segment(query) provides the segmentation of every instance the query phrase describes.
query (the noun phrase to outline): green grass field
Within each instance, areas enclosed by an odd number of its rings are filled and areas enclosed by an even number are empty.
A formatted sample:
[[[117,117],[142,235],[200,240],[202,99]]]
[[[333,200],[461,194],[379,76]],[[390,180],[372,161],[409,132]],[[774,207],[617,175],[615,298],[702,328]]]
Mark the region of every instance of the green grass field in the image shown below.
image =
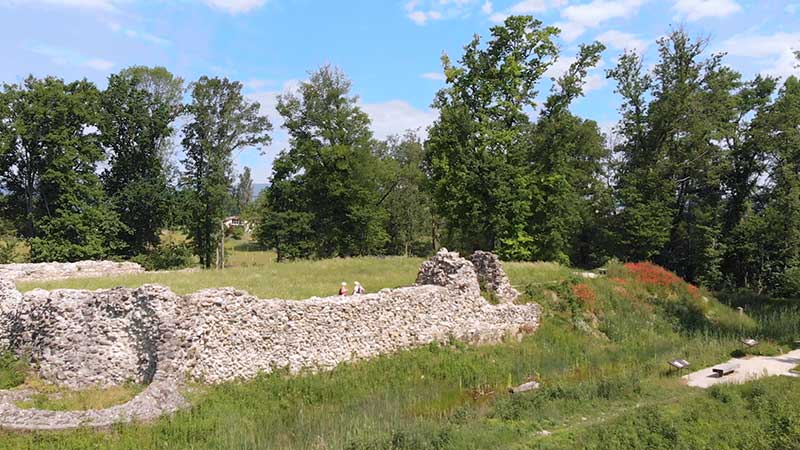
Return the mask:
[[[512,282],[526,292],[522,301],[538,301],[546,311],[540,330],[521,341],[474,348],[457,342],[417,349],[354,364],[345,364],[330,372],[292,377],[279,371],[250,381],[207,387],[194,386],[190,393],[194,407],[150,424],[117,426],[110,430],[55,433],[0,433],[0,448],[17,449],[440,449],[777,449],[800,449],[800,379],[776,378],[704,391],[685,387],[665,363],[671,358],[687,358],[698,368],[730,358],[743,334],[763,340],[761,351],[772,354],[787,351],[800,334],[800,309],[795,302],[774,302],[752,310],[752,317],[744,317],[684,283],[663,285],[642,281],[621,267],[610,268],[608,277],[586,281],[573,277],[570,270],[550,263],[506,264]],[[236,267],[219,272],[135,276],[116,279],[44,283],[48,287],[105,287],[161,281],[179,292],[229,284],[266,297],[302,298],[334,291],[342,279],[362,281],[371,290],[411,283],[420,260],[399,258],[347,259],[276,264],[269,253],[239,251],[230,259]],[[542,382],[541,390],[511,396],[507,387],[532,379]]]
[[[201,289],[228,286],[244,290],[261,298],[303,299],[315,296],[335,296],[342,281],[347,282],[350,289],[357,280],[370,291],[411,285],[415,280],[422,258],[388,257],[346,258],[310,261],[305,260],[277,264],[275,252],[260,250],[252,244],[244,241],[230,241],[228,245],[228,267],[224,270],[217,270],[174,273],[148,273],[100,278],[18,283],[18,288],[23,291],[39,288],[50,290],[58,288],[81,289],[97,289],[119,287],[136,287],[150,283],[166,285],[179,294],[187,294]],[[506,269],[510,277],[516,285],[523,287],[529,284],[545,284],[564,279],[572,274],[570,269],[553,263],[507,263]]]
[[[166,285],[179,294],[185,294],[206,288],[230,286],[247,291],[256,296],[263,298],[303,299],[315,296],[327,296],[336,295],[342,281],[346,281],[352,290],[353,281],[359,281],[370,291],[409,285],[414,282],[421,259],[396,257],[372,257],[277,263],[274,252],[260,251],[243,242],[233,242],[229,248],[229,259],[228,268],[221,270],[200,270],[192,272],[170,273],[149,273],[88,279],[77,279],[17,284],[20,290],[27,291],[36,288],[53,289],[57,288],[92,289],[119,287],[136,287],[149,283]]]

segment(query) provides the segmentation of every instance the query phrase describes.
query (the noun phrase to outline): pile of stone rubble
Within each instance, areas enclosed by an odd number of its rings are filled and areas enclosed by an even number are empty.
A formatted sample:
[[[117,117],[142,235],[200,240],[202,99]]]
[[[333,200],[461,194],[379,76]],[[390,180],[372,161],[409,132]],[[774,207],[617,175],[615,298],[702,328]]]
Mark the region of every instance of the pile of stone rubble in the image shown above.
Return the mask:
[[[145,272],[139,264],[129,262],[97,261],[82,261],[73,263],[59,263],[55,262],[47,263],[0,264],[0,280],[33,281],[53,280],[71,278],[78,278],[99,277],[115,275],[120,275]]]

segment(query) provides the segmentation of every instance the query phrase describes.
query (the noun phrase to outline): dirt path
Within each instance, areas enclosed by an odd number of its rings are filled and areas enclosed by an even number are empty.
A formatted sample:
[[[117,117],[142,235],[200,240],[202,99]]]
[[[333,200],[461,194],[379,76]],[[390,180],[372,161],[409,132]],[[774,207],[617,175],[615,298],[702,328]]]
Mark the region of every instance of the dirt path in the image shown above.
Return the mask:
[[[720,383],[743,383],[767,376],[787,376],[798,377],[791,370],[800,364],[800,349],[782,355],[769,357],[733,358],[726,363],[740,365],[734,373],[723,377],[718,376],[712,372],[713,366],[694,372],[683,377],[688,386],[703,388],[707,388]]]

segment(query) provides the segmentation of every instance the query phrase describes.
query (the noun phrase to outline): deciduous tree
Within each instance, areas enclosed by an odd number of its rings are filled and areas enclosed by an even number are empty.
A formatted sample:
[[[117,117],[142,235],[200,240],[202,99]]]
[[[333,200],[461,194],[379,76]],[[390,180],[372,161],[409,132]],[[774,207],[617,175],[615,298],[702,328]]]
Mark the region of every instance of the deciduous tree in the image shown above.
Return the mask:
[[[105,158],[96,132],[99,116],[99,92],[93,84],[84,80],[65,84],[62,80],[51,77],[40,79],[29,77],[20,85],[5,85],[0,100],[0,182],[9,195],[11,206],[23,236],[29,239],[32,260],[37,261],[70,261],[101,258],[114,254],[119,247],[117,236],[122,226],[115,212],[110,208],[97,172],[97,163]]]
[[[147,247],[158,244],[160,231],[165,224],[169,213],[169,189],[166,162],[174,130],[172,124],[182,109],[179,96],[182,80],[174,77],[162,68],[132,67],[109,77],[108,87],[102,94],[102,116],[100,122],[101,139],[110,156],[109,167],[103,174],[104,185],[116,211],[126,226],[122,239],[126,245],[125,254],[132,255],[143,252]]]
[[[269,133],[272,127],[267,117],[260,115],[258,103],[249,101],[241,94],[242,84],[225,78],[209,78],[204,76],[191,85],[192,102],[186,109],[191,118],[184,128],[183,144],[186,156],[183,161],[185,169],[184,182],[191,195],[188,206],[192,215],[191,236],[197,253],[206,269],[212,266],[221,235],[221,223],[226,211],[225,206],[230,195],[232,180],[232,158],[235,151],[250,147],[260,148],[271,141]]]
[[[357,106],[357,97],[350,95],[351,83],[338,68],[325,66],[312,73],[308,81],[301,83],[297,93],[289,92],[280,96],[277,107],[290,137],[289,149],[281,153],[275,161],[260,231],[260,240],[263,245],[277,249],[279,259],[313,256],[351,256],[381,253],[387,239],[384,210],[379,205],[380,199],[376,174],[378,160],[372,153],[372,136],[369,117]]]

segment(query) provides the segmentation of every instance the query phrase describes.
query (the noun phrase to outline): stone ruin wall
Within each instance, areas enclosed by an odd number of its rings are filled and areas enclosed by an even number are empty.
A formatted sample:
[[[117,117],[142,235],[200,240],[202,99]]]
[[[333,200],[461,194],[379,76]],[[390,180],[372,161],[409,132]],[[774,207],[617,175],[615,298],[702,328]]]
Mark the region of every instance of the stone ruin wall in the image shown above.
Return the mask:
[[[0,265],[0,280],[27,281],[37,281],[73,278],[102,277],[104,276],[129,274],[145,272],[139,264],[129,262],[97,261],[82,261],[73,263],[38,263],[4,264]]]
[[[189,378],[210,383],[246,378],[281,367],[291,371],[331,369],[341,362],[363,359],[431,343],[457,339],[473,343],[487,343],[535,331],[540,315],[538,305],[490,304],[480,296],[478,277],[472,262],[444,250],[422,265],[416,286],[385,290],[363,296],[316,298],[302,301],[262,300],[231,288],[206,290],[185,296],[176,295],[166,288],[149,284],[137,289],[31,291],[21,295],[8,280],[0,280],[0,344],[29,358],[42,379],[73,388],[116,385],[128,381],[146,383],[162,380]]]
[[[518,298],[520,294],[511,284],[507,276],[497,255],[490,252],[480,251],[475,251],[470,259],[477,273],[480,286],[494,294],[497,299],[502,303],[512,303]]]

